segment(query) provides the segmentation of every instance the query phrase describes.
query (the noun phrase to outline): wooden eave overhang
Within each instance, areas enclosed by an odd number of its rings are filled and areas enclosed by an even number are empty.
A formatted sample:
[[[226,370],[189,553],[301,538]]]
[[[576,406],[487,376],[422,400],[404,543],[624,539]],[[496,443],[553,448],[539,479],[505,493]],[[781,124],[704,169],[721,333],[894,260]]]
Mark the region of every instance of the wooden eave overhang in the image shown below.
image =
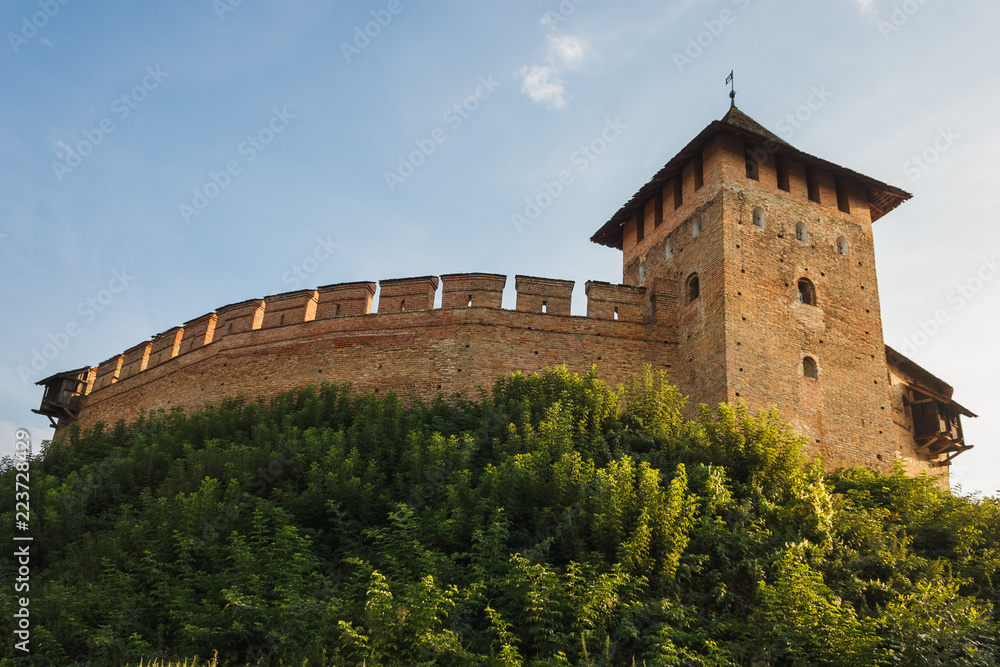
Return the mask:
[[[977,415],[952,399],[953,390],[952,386],[934,375],[907,357],[890,347],[886,344],[886,359],[889,366],[896,368],[913,378],[916,385],[916,389],[955,409],[961,415],[972,418],[977,418]]]

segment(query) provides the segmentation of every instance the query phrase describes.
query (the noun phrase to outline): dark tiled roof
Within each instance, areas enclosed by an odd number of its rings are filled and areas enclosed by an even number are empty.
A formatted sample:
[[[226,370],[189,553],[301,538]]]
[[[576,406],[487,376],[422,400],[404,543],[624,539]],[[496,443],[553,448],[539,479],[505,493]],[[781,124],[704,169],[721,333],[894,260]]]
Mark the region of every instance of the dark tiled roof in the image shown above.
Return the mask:
[[[721,119],[721,123],[730,125],[755,135],[764,136],[782,146],[792,148],[792,146],[765,128],[756,121],[748,116],[740,110],[736,106],[732,106],[725,116]]]
[[[677,154],[591,237],[592,242],[621,249],[624,224],[635,214],[637,209],[663,188],[667,181],[681,172],[683,166],[713,138],[722,133],[736,134],[753,141],[763,143],[769,151],[788,156],[830,171],[837,175],[857,181],[866,187],[873,222],[892,210],[912,195],[900,189],[859,173],[800,151],[733,106],[721,120],[712,122]]]

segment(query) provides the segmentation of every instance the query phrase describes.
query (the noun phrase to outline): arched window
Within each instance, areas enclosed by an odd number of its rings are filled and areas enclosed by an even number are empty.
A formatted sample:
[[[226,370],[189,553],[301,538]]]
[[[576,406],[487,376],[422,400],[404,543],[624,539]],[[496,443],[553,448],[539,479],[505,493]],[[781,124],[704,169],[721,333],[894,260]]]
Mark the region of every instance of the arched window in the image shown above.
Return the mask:
[[[671,259],[674,254],[674,245],[672,240],[668,239],[665,245],[665,259]]]
[[[692,302],[698,298],[700,294],[700,284],[698,274],[692,274],[687,281],[687,289],[688,299]]]
[[[640,282],[644,282],[646,278],[646,272],[647,274],[646,266],[645,262],[641,262],[638,269],[638,276]]]
[[[844,256],[849,256],[849,242],[844,236],[840,236],[837,240],[837,249],[838,253]]]
[[[805,223],[800,221],[796,225],[796,240],[803,242],[808,242],[808,229]]]
[[[808,278],[801,278],[798,282],[798,296],[799,302],[808,305],[817,305],[816,300],[816,292],[813,284]]]
[[[755,207],[753,210],[753,224],[761,228],[765,228],[765,214],[764,210],[760,207]]]
[[[818,366],[816,361],[811,357],[805,356],[802,363],[804,377],[812,379],[818,379]]]
[[[701,214],[694,217],[692,224],[692,237],[698,237],[702,231],[703,227],[703,220]]]

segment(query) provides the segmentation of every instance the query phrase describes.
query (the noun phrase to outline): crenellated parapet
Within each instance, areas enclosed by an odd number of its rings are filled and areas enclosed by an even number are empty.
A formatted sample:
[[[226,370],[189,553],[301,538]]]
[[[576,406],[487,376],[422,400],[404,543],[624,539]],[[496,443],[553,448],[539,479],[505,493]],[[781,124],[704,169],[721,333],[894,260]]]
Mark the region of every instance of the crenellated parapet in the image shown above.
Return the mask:
[[[299,291],[274,295],[264,299],[263,319],[259,328],[267,329],[311,321],[315,319],[318,305],[318,290],[303,290]]]
[[[96,392],[115,383],[119,380],[123,359],[123,354],[118,354],[98,365],[96,375],[90,392]]]
[[[179,354],[184,354],[196,349],[200,348],[213,342],[216,325],[218,317],[215,312],[212,312],[185,323],[181,330],[182,336],[179,352]]]
[[[48,416],[57,430],[73,421],[83,428],[161,410],[199,410],[240,395],[262,399],[323,382],[349,383],[352,390],[428,402],[451,396],[482,397],[500,374],[530,374],[561,365],[578,374],[598,367],[603,380],[618,384],[646,365],[665,372],[690,402],[682,409],[686,418],[698,416],[702,406],[741,401],[754,411],[776,408],[807,441],[807,453],[822,455],[829,466],[864,464],[885,470],[902,457],[911,472],[946,470],[952,458],[966,449],[959,416],[974,416],[951,399],[951,388],[883,344],[871,224],[911,196],[900,189],[796,149],[731,104],[728,114],[707,126],[646,183],[590,239],[622,251],[623,285],[588,280],[584,316],[572,316],[574,281],[516,275],[516,302],[503,307],[507,276],[487,273],[458,273],[322,286],[233,303],[166,331],[97,365],[62,372],[38,382],[46,388],[39,413]]]
[[[519,275],[514,278],[517,295],[516,310],[521,311],[552,314],[557,315],[570,315],[571,300],[574,281],[550,279]]]
[[[261,328],[265,309],[265,301],[261,299],[253,299],[225,306],[217,310],[217,318],[213,341],[219,341],[228,335],[243,333]]]
[[[515,277],[516,305],[514,310],[503,310],[502,303],[507,276],[480,272],[450,274],[367,282],[342,283],[278,294],[227,305],[161,333],[99,364],[96,368],[82,369],[88,379],[83,396],[101,392],[124,381],[146,376],[176,359],[185,358],[206,348],[223,349],[250,344],[259,337],[265,346],[275,339],[271,332],[275,332],[280,340],[293,343],[301,336],[312,335],[308,325],[322,326],[323,321],[364,317],[388,318],[449,313],[459,309],[504,313],[511,317],[533,317],[539,315],[570,317],[573,281],[519,275]],[[674,286],[659,286],[654,294],[647,294],[647,288],[590,281],[586,283],[587,316],[573,320],[611,321],[634,325],[672,323],[675,317],[665,313],[674,302]],[[353,327],[366,335],[344,340],[383,340],[394,327],[389,320],[376,319]],[[227,337],[253,334],[254,338],[242,338],[232,344],[225,343]],[[435,308],[435,295],[441,287],[441,308]],[[372,308],[377,286],[379,299],[376,313]],[[650,303],[654,304],[655,318],[649,319]],[[117,391],[130,391],[131,383],[120,387]],[[288,327],[305,326],[300,334]]]
[[[153,338],[152,345],[147,366],[157,366],[177,356],[180,352],[184,331],[184,327],[174,327],[158,335]]]
[[[450,274],[442,275],[442,308],[482,307],[495,308],[500,308],[502,304],[502,295],[506,282],[506,276],[497,274],[479,273],[467,273],[465,274]]]
[[[644,301],[646,288],[626,285],[614,285],[606,282],[588,281],[585,285],[587,299],[587,316],[596,318],[618,320],[629,322],[642,322],[644,318]]]
[[[325,286],[318,288],[318,303],[315,318],[321,320],[337,317],[364,315],[371,314],[373,299],[376,292],[376,282],[352,282]]]
[[[391,313],[407,311],[432,309],[434,305],[434,298],[439,282],[437,277],[431,276],[385,280],[380,282],[381,291],[380,291],[378,313]]]
[[[123,353],[122,358],[121,367],[118,379],[122,380],[137,374],[145,370],[148,364],[152,343],[148,341],[128,349]]]

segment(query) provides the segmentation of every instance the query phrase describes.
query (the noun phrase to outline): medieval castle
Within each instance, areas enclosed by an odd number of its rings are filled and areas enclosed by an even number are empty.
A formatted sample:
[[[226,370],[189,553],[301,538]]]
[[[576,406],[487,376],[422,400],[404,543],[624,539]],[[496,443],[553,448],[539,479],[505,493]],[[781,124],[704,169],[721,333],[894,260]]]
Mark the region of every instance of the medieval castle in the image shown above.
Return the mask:
[[[38,382],[46,388],[39,413],[49,416],[57,433],[74,421],[86,426],[136,418],[140,412],[181,406],[194,411],[232,395],[267,396],[320,381],[350,381],[355,390],[399,394],[425,400],[491,386],[497,375],[520,371],[529,374],[560,363],[581,374],[596,364],[603,379],[616,384],[645,364],[664,370],[690,401],[689,408],[743,400],[754,410],[775,406],[831,467],[859,464],[884,469],[900,457],[911,471],[946,475],[951,459],[966,450],[960,416],[976,416],[952,400],[952,387],[884,344],[871,224],[911,197],[900,189],[797,150],[733,107],[695,137],[592,236],[592,241],[623,252],[623,285],[586,282],[587,316],[569,314],[573,281],[517,276],[515,310],[502,309],[503,274],[455,274],[380,281],[377,313],[372,312],[375,282],[338,284],[231,304],[153,337],[97,365],[57,374]],[[439,283],[442,307],[433,307]]]

